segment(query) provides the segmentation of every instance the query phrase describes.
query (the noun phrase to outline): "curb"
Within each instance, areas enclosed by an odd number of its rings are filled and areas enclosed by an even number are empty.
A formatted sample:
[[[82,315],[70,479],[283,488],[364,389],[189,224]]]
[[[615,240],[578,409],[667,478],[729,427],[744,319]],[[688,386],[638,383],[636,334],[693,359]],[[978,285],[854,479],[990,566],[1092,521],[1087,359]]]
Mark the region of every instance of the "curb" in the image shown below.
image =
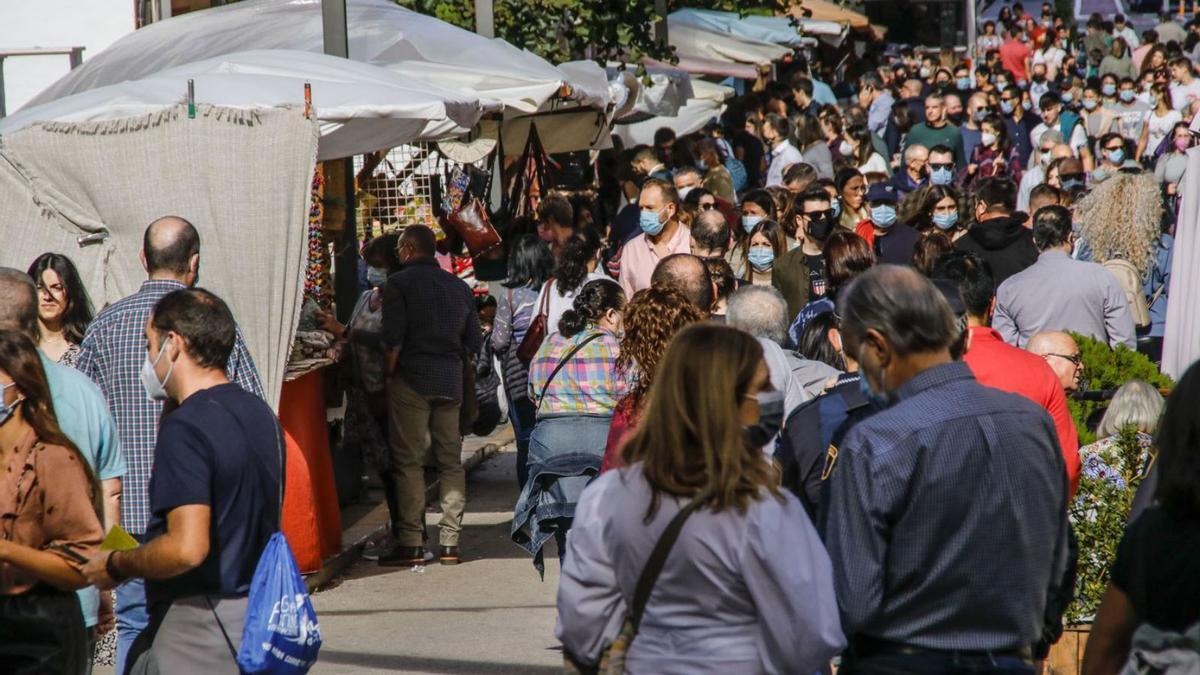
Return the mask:
[[[310,594],[320,590],[340,575],[352,564],[358,560],[363,549],[372,541],[385,534],[387,530],[387,523],[381,525],[358,539],[324,562],[320,570],[304,578],[307,590]],[[485,461],[499,452],[506,444],[488,443],[463,461],[464,471],[469,473]],[[426,502],[437,498],[438,492],[438,481],[436,480],[426,486]]]

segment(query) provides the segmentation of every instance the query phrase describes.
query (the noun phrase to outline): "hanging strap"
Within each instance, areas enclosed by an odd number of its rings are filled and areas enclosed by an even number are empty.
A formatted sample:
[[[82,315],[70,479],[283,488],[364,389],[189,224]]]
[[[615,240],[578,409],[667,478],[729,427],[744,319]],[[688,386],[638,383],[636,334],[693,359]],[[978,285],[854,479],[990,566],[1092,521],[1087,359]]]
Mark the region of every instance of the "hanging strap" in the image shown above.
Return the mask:
[[[224,638],[232,658],[235,664],[237,663],[237,653],[229,636],[219,616],[216,611],[210,596],[206,594],[204,597],[210,609]]]
[[[650,596],[667,558],[688,518],[706,501],[706,493],[698,496],[680,510],[670,522],[659,539],[644,567],[636,585],[632,606],[627,614],[635,636]]]
[[[538,398],[536,407],[539,409],[551,383],[566,364],[585,346],[592,341],[600,337],[602,333],[596,332],[584,339],[563,356],[558,362],[556,366],[547,379]]]

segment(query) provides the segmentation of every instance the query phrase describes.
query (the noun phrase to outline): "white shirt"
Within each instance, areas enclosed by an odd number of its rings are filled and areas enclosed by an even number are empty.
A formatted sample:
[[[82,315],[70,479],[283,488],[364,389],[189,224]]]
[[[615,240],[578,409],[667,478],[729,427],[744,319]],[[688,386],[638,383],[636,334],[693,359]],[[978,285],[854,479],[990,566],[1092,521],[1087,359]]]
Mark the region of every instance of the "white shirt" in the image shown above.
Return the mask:
[[[830,560],[800,501],[785,490],[782,499],[766,496],[750,503],[744,514],[733,508],[718,513],[701,508],[688,519],[664,564],[645,609],[637,638],[628,649],[626,672],[663,674],[812,673],[823,669],[844,646]],[[598,662],[602,649],[618,635],[645,563],[665,528],[681,507],[681,502],[665,494],[650,522],[644,521],[652,493],[639,464],[601,474],[583,493],[577,505],[557,596],[558,619],[555,634],[566,650],[585,661]]]
[[[1087,144],[1087,135],[1081,117],[1081,122],[1076,124],[1073,129],[1068,144],[1072,149],[1076,157],[1080,157],[1080,152]],[[1044,123],[1040,123],[1030,133],[1030,139],[1034,148],[1040,148],[1040,143],[1042,135],[1051,128]],[[1057,120],[1053,128],[1059,128]]]
[[[1155,111],[1151,109],[1146,116],[1146,122],[1149,126],[1147,145],[1144,152],[1146,156],[1152,156],[1154,152],[1178,122],[1182,121],[1182,114],[1177,110],[1170,110],[1166,115],[1159,117]]]
[[[1177,83],[1172,83],[1169,88],[1172,99],[1172,107],[1176,110],[1181,111],[1189,105],[1195,100],[1200,97],[1200,79],[1194,77],[1192,82],[1187,85],[1181,85]]]
[[[1129,24],[1126,24],[1124,28],[1120,30],[1114,30],[1114,38],[1119,37],[1124,38],[1129,49],[1132,50],[1138,48],[1141,44],[1136,32]]]
[[[770,151],[770,160],[766,182],[766,186],[783,186],[783,171],[790,165],[804,161],[802,153],[787,141],[784,141]]]
[[[558,324],[564,312],[572,308],[575,297],[585,284],[591,281],[600,279],[613,280],[608,276],[599,272],[591,272],[586,276],[584,281],[579,287],[564,294],[558,290],[557,280],[552,279],[549,284],[551,290],[547,314],[546,335],[558,332]],[[540,313],[545,299],[546,285],[543,285],[534,307],[534,316]]]
[[[889,174],[888,166],[886,160],[877,152],[872,154],[866,162],[858,167],[859,172],[865,175],[869,173],[878,173]]]

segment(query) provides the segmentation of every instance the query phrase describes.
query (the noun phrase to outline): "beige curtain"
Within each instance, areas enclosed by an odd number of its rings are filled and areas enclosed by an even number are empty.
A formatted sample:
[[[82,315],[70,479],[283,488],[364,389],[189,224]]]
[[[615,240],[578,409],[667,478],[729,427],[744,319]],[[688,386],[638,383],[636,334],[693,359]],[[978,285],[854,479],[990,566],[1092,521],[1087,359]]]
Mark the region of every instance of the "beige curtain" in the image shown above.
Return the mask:
[[[1200,357],[1200,303],[1195,294],[1200,287],[1200,234],[1196,231],[1200,224],[1200,149],[1193,148],[1188,151],[1188,166],[1180,188],[1181,200],[1175,234],[1164,340],[1162,371],[1178,381],[1188,367]]]
[[[158,113],[103,122],[37,124],[0,138],[0,265],[25,269],[37,255],[49,251],[65,254],[77,264],[97,309],[137,290],[145,276],[139,256],[144,228],[162,215],[179,215],[196,225],[201,237],[200,285],[216,293],[229,304],[245,337],[271,406],[276,406],[302,300],[310,185],[319,135],[317,124],[297,109],[243,110],[200,105],[193,120],[182,105]]]

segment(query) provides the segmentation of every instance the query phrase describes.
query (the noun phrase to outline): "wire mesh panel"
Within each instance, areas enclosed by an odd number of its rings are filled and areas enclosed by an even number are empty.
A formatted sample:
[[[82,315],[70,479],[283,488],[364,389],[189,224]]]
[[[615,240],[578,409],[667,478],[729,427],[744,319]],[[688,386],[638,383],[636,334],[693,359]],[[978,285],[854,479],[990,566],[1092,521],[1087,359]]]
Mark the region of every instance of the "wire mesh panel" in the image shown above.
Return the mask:
[[[432,144],[419,143],[391,148],[371,170],[369,176],[363,178],[364,156],[356,156],[354,160],[356,173],[359,177],[359,236],[376,236],[414,224],[422,224],[437,229],[437,222],[434,214],[433,201],[436,190],[434,186],[441,178],[442,163]]]

